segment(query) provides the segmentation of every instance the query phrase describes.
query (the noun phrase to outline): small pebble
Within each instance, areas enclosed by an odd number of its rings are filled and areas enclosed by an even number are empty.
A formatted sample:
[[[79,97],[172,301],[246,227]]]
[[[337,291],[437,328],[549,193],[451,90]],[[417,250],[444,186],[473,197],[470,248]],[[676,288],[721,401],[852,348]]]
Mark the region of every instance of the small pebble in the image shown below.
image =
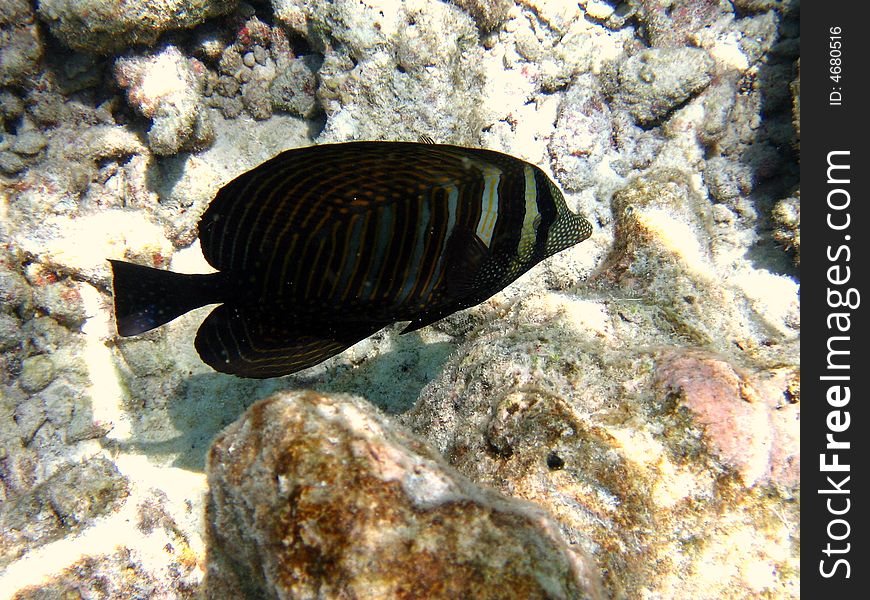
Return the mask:
[[[0,314],[0,351],[4,351],[14,347],[20,345],[22,341],[21,328],[18,319],[10,315]]]
[[[218,94],[225,97],[232,97],[238,94],[240,88],[240,84],[235,78],[225,75],[219,77],[218,83],[216,87]]]
[[[257,64],[261,65],[265,65],[268,57],[268,53],[263,47],[259,46],[255,46],[253,49],[253,56]]]
[[[256,63],[255,55],[251,52],[248,52],[243,55],[243,62],[248,68],[253,68]]]
[[[18,380],[19,384],[23,390],[33,393],[41,390],[48,386],[55,377],[55,370],[53,362],[47,355],[37,355],[26,358],[22,363],[21,372]]]
[[[0,269],[0,311],[7,312],[16,312],[18,316],[28,320],[33,315],[33,295],[30,287],[25,279],[17,272]]]
[[[46,146],[46,141],[45,136],[36,131],[29,131],[18,134],[12,146],[11,150],[19,154],[30,155],[34,155],[41,151]]]
[[[0,151],[0,172],[10,175],[20,172],[26,167],[25,162],[15,153],[7,151]]]
[[[0,118],[8,119],[11,120],[19,117],[24,110],[24,105],[21,99],[7,91],[2,91],[0,94]]]

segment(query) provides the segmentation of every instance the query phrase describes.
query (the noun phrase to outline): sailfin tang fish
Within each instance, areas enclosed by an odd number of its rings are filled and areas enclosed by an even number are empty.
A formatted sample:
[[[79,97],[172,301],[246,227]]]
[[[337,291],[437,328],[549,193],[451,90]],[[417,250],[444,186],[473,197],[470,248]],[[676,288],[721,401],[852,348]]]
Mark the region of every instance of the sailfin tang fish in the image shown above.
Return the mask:
[[[183,275],[113,260],[116,325],[121,336],[135,335],[158,326],[200,305],[220,303],[200,327],[194,343],[202,359],[216,370],[246,377],[264,378],[285,375],[313,366],[396,321],[411,321],[403,332],[415,330],[491,297],[543,259],[586,239],[591,233],[590,223],[567,208],[562,194],[542,170],[528,162],[494,151],[426,142],[350,142],[287,150],[222,186],[200,220],[198,229],[204,257],[219,272],[206,275]]]

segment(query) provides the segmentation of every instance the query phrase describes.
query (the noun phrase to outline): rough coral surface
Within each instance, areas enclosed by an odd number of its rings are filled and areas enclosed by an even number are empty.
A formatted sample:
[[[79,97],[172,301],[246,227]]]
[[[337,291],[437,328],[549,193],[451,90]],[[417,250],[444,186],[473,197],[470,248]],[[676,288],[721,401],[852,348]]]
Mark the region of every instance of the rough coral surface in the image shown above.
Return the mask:
[[[85,2],[74,0],[41,0],[38,7],[40,19],[47,23],[53,35],[75,50],[101,53],[122,50],[134,45],[151,45],[165,31],[194,27],[208,18],[224,14],[233,10],[239,0],[182,0],[130,2],[115,0],[89,0]]]
[[[15,502],[5,503],[0,510],[0,566],[7,566],[11,560],[19,557],[27,550],[81,530],[97,517],[115,511],[128,493],[128,483],[110,461],[103,459],[63,469],[28,493],[17,498]]]
[[[701,49],[685,47],[685,48],[645,50],[628,58],[622,63],[612,84],[614,101],[625,107],[638,124],[646,126],[659,122],[679,106],[708,85],[712,78],[714,62],[707,52]]]
[[[328,397],[311,392],[272,397],[251,407],[246,415],[217,438],[209,456],[208,530],[210,546],[207,586],[209,597],[222,598],[244,594],[260,597],[453,598],[599,598],[601,593],[584,558],[566,545],[554,523],[537,508],[479,488],[452,470],[422,442],[386,420],[363,401],[349,397]]]
[[[204,114],[200,111],[202,81],[197,75],[198,64],[182,55],[177,48],[170,46],[153,55],[124,57],[115,62],[115,74],[118,84],[126,90],[129,103],[144,116],[153,121],[148,133],[149,146],[156,154],[163,155],[174,154],[185,146],[207,146],[213,134]]]
[[[164,559],[169,568],[157,573],[151,572],[144,566],[147,561],[137,549],[124,547],[108,553],[89,556],[80,560],[49,580],[40,584],[28,586],[20,590],[13,596],[14,600],[42,600],[46,598],[70,597],[73,593],[80,597],[106,599],[115,598],[155,598],[192,599],[197,598],[200,579],[198,566],[189,547],[177,543],[179,548],[168,543],[164,550]]]
[[[413,139],[422,134],[430,135],[442,142],[469,143],[481,128],[484,120],[479,99],[483,92],[484,78],[481,62],[482,52],[477,43],[478,33],[470,17],[453,5],[412,0],[399,3],[341,0],[317,7],[308,3],[290,1],[276,3],[276,18],[292,30],[304,35],[325,57],[319,72],[320,86],[317,91],[318,100],[329,118],[322,136],[324,140],[370,139],[379,136],[381,132],[391,132],[390,139]]]
[[[715,358],[678,353],[663,358],[656,375],[656,385],[664,395],[674,394],[681,405],[689,409],[703,431],[712,451],[726,466],[735,469],[745,484],[751,486],[761,482],[772,482],[788,486],[799,483],[800,468],[798,443],[799,439],[799,407],[795,398],[789,394],[790,381],[795,375],[772,371],[750,375],[741,374],[726,362]]]
[[[603,571],[605,588],[618,597],[750,597],[760,594],[793,598],[793,582],[776,575],[797,568],[799,547],[794,536],[799,514],[794,494],[799,481],[799,387],[797,370],[772,368],[746,374],[734,363],[703,353],[686,351],[674,333],[653,339],[638,336],[646,313],[630,300],[604,299],[593,302],[543,294],[521,300],[502,318],[507,322],[486,324],[449,360],[440,376],[424,389],[416,406],[401,419],[434,444],[461,473],[510,495],[528,499],[546,508],[559,522],[569,540],[589,550]],[[728,572],[727,576],[709,579],[710,572]],[[666,572],[650,566],[669,562]]]
[[[42,39],[32,13],[26,2],[14,0],[9,7],[4,7],[0,13],[0,86],[20,84],[36,74],[43,52]]]
[[[595,180],[595,169],[605,160],[612,145],[614,126],[610,108],[594,81],[589,81],[584,85],[574,86],[561,102],[555,131],[548,148],[553,158],[552,166],[555,175],[563,186],[569,190],[579,190],[590,186]]]
[[[481,31],[487,32],[495,29],[503,23],[513,3],[509,0],[457,0],[456,4],[470,15],[474,19]]]

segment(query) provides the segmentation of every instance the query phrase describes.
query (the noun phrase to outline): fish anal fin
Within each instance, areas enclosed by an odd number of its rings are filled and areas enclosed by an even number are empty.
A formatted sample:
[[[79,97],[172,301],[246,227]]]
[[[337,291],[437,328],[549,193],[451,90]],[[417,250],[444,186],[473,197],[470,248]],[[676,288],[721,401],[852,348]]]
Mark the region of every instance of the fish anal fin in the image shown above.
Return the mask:
[[[202,360],[220,372],[251,378],[267,378],[288,375],[318,364],[335,355],[382,328],[386,323],[352,323],[334,327],[289,315],[287,311],[277,307],[245,307],[224,304],[215,309],[202,324],[196,336],[195,346]]]

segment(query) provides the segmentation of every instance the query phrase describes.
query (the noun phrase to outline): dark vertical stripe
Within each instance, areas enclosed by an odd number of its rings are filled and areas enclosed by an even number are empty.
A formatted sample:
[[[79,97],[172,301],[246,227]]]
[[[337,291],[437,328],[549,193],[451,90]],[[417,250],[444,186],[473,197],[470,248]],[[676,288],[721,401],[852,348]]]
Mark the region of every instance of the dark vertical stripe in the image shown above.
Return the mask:
[[[341,293],[347,279],[346,273],[352,269],[351,256],[358,246],[361,235],[360,231],[362,220],[359,213],[354,212],[346,222],[344,228],[342,251],[337,253],[340,260],[334,271],[335,275],[335,280],[329,293],[329,297],[334,300],[338,300],[338,294]]]
[[[325,285],[332,279],[332,288],[338,278],[335,268],[336,264],[340,261],[342,255],[347,253],[347,245],[344,241],[342,223],[339,221],[334,221],[331,226],[328,244],[328,256],[323,262],[323,268],[321,272],[319,284],[317,288],[316,297],[323,298],[323,290]]]
[[[525,176],[522,167],[506,170],[502,175],[498,193],[503,200],[500,204],[498,219],[494,228],[493,241],[493,248],[500,255],[506,257],[515,255],[521,238],[523,224],[525,219]]]
[[[390,242],[393,234],[393,215],[396,208],[393,203],[385,203],[378,207],[375,214],[376,222],[376,237],[374,241],[375,248],[371,258],[365,266],[363,280],[368,287],[360,291],[362,300],[372,301],[376,297],[378,275],[382,271]]]
[[[358,302],[360,298],[360,293],[365,270],[364,266],[370,261],[374,250],[374,239],[377,234],[376,228],[377,222],[372,210],[366,210],[363,224],[360,230],[360,237],[359,248],[356,254],[349,256],[349,264],[353,267],[348,274],[342,296],[342,300],[352,298],[354,302]]]
[[[395,234],[399,240],[396,246],[395,254],[393,254],[394,262],[392,269],[388,269],[388,278],[382,295],[384,299],[395,298],[404,282],[402,276],[407,270],[407,265],[410,259],[414,241],[414,235],[419,214],[418,201],[406,201],[399,204],[402,209],[396,221],[395,228]]]
[[[419,282],[427,238],[426,232],[429,227],[432,218],[431,205],[427,199],[422,201],[415,200],[419,210],[418,220],[409,226],[413,233],[413,240],[411,254],[408,258],[405,270],[402,276],[403,284],[394,301],[400,305],[406,304]]]
[[[535,175],[537,195],[537,201],[538,211],[541,216],[541,221],[537,229],[534,249],[532,257],[533,263],[537,263],[546,257],[546,245],[550,228],[557,218],[557,211],[546,177],[543,172],[535,168]]]
[[[386,238],[386,245],[382,259],[378,263],[374,265],[373,275],[366,275],[371,278],[373,283],[367,298],[371,301],[376,301],[385,285],[389,285],[390,282],[384,283],[384,275],[388,270],[387,266],[390,258],[395,257],[394,247],[397,240],[396,230],[402,211],[401,204],[394,204],[391,207],[391,218],[387,221],[379,222],[381,229],[379,233],[382,238]]]
[[[422,261],[425,266],[425,270],[421,272],[417,288],[411,292],[415,304],[425,305],[426,299],[430,292],[436,268],[440,265],[439,259],[443,253],[448,233],[449,217],[449,208],[447,192],[442,188],[437,188],[432,190],[426,201],[430,202],[431,221],[432,225],[431,230],[425,233],[427,237],[427,243]]]
[[[429,287],[425,292],[427,297],[423,301],[429,303],[441,288],[446,274],[448,265],[447,258],[448,244],[455,231],[457,231],[458,214],[461,196],[458,188],[454,185],[449,188],[440,188],[443,192],[445,196],[444,202],[446,204],[447,216],[442,243],[438,251],[438,256],[435,268],[434,278]]]

